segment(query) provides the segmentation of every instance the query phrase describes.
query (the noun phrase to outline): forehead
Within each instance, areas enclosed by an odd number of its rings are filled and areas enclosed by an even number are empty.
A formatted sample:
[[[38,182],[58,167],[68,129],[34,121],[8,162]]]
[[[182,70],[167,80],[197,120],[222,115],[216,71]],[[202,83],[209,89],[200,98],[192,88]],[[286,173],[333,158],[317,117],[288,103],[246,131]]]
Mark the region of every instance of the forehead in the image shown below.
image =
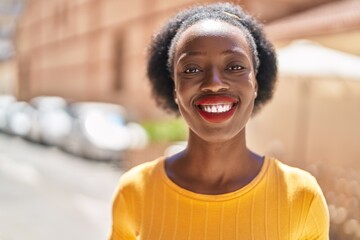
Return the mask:
[[[209,19],[200,21],[191,26],[182,33],[179,38],[175,49],[176,55],[189,51],[200,51],[205,50],[210,44],[213,50],[225,51],[231,48],[238,48],[243,49],[246,53],[250,55],[250,47],[247,40],[244,32],[240,28],[220,20],[211,20]]]

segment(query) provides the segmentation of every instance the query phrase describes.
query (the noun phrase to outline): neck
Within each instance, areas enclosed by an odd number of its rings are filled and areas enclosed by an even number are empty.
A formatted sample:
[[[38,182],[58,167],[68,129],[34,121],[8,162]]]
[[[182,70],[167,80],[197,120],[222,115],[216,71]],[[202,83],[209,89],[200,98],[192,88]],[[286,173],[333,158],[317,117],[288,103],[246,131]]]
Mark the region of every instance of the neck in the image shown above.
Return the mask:
[[[246,145],[245,134],[244,130],[235,137],[230,140],[225,141],[213,142],[209,142],[202,139],[192,132],[190,132],[189,136],[187,152],[186,151],[187,158],[190,163],[195,163],[203,165],[201,166],[214,165],[224,166],[227,164],[235,163],[237,164],[249,155],[250,151],[248,149]]]
[[[176,157],[175,163],[181,170],[182,173],[188,173],[190,178],[195,178],[206,179],[206,181],[218,182],[223,181],[229,181],[234,178],[245,177],[249,174],[253,174],[252,170],[261,164],[261,158],[250,151],[246,145],[245,134],[245,130],[230,140],[218,142],[209,142],[202,139],[192,132],[190,131],[187,149]]]

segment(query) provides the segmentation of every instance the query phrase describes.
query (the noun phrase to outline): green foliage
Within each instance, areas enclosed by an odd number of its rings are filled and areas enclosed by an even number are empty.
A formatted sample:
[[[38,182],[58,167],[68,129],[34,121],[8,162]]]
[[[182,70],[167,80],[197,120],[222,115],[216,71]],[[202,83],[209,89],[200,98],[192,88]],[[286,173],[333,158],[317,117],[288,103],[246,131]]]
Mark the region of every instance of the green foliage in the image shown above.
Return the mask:
[[[169,119],[171,120],[151,121],[143,122],[142,125],[145,129],[147,131],[150,141],[157,142],[164,142],[183,141],[187,139],[188,131],[187,125],[185,123],[182,119]]]

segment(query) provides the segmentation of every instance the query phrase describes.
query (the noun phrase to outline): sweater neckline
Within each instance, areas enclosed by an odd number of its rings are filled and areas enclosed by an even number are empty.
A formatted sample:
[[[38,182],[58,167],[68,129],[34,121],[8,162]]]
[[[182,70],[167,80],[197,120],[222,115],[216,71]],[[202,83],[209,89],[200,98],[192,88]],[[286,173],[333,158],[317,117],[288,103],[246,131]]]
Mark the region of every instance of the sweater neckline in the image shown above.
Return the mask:
[[[203,194],[194,192],[179,186],[170,179],[167,174],[165,168],[165,163],[166,157],[161,158],[158,163],[156,171],[160,174],[161,178],[169,188],[185,197],[205,201],[223,201],[233,199],[245,194],[251,190],[258,185],[267,173],[269,167],[272,162],[271,159],[266,156],[265,157],[260,171],[257,175],[252,181],[243,187],[232,192],[221,194]]]

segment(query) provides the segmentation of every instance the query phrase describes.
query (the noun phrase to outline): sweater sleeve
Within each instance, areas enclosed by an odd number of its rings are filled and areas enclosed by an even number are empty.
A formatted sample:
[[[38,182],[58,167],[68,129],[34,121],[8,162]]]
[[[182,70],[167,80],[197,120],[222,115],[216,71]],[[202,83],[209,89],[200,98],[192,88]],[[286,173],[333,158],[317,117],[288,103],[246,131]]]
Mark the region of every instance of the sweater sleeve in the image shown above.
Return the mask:
[[[307,240],[329,240],[329,214],[326,202],[321,190],[315,194],[314,198],[310,206],[306,220],[304,228],[303,235],[300,239]]]
[[[128,198],[129,192],[127,195],[123,188],[119,188],[116,194],[113,202],[112,215],[112,226],[110,234],[109,240],[136,240],[136,232],[134,222],[134,216],[133,207],[131,202]]]

